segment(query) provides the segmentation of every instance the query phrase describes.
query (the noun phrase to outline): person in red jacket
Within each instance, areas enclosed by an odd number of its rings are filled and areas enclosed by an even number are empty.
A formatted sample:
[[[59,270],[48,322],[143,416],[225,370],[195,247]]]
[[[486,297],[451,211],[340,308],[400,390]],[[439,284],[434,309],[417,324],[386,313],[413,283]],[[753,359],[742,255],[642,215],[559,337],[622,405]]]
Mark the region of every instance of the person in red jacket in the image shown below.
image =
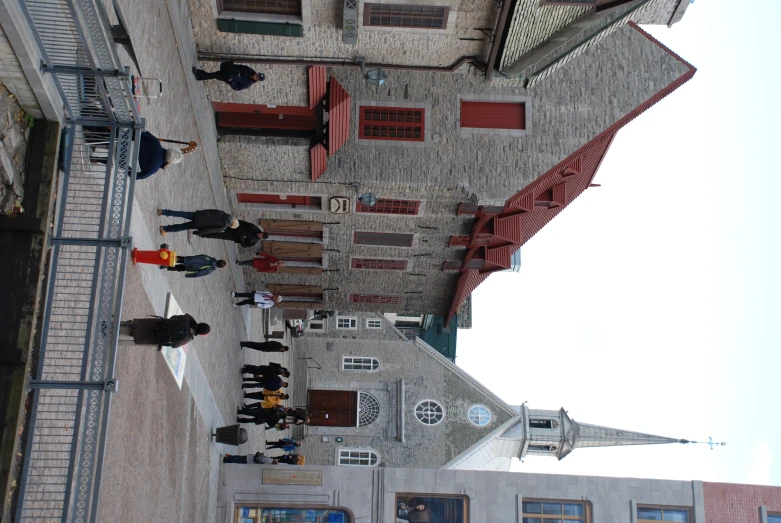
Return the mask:
[[[244,266],[253,266],[257,272],[277,272],[278,269],[285,267],[285,262],[280,261],[272,255],[262,252],[258,252],[253,260],[236,261],[236,264]]]

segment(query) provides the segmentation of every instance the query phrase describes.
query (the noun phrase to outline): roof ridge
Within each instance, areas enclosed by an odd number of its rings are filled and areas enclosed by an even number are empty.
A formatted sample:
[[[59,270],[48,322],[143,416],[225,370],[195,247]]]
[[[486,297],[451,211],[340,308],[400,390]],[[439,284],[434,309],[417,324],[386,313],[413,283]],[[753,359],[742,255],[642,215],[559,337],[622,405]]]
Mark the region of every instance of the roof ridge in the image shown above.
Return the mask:
[[[522,420],[522,416],[518,415],[509,419],[504,423],[476,442],[471,446],[439,468],[446,469],[451,469],[462,462],[481,449],[492,440],[496,439],[512,426]]]

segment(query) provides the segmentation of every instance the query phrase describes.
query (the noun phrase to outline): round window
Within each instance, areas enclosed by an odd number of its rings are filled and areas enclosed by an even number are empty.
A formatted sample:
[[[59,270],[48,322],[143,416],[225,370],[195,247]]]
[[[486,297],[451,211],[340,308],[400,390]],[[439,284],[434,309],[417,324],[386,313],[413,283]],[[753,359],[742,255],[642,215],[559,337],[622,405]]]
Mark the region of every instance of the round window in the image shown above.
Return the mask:
[[[444,417],[444,409],[439,403],[433,400],[425,400],[418,403],[415,408],[415,413],[417,420],[426,425],[435,425],[441,422]]]
[[[485,406],[481,405],[473,405],[468,411],[468,417],[471,423],[477,426],[481,427],[486,425],[490,422],[491,418],[491,414],[489,410]]]

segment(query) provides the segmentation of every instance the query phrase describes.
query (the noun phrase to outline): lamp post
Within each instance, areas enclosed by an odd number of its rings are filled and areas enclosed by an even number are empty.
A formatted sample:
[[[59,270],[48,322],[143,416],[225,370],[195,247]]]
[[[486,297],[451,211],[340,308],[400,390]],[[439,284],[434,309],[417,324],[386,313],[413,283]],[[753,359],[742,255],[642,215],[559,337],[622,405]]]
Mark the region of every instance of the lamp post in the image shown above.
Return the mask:
[[[351,184],[355,191],[357,200],[360,203],[368,207],[371,207],[375,205],[377,201],[377,197],[372,193],[370,192],[362,194],[359,194],[360,184],[356,182]]]
[[[377,69],[373,69],[367,72],[365,70],[365,58],[359,56],[354,59],[356,63],[359,63],[361,74],[367,82],[367,83],[378,87],[383,85],[388,77],[387,73],[383,70],[378,68]]]

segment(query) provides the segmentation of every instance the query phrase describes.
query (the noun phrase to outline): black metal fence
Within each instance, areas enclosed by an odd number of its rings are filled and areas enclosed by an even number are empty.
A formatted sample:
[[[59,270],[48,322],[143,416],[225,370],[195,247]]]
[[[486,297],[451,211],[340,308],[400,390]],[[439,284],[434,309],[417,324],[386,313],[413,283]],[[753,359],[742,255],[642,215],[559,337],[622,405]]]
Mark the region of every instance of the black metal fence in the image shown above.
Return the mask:
[[[61,156],[64,160],[59,181],[56,216],[52,238],[38,364],[33,372],[29,427],[14,521],[97,521],[101,477],[111,404],[111,392],[116,392],[115,363],[126,268],[131,241],[129,234],[133,191],[139,140],[144,123],[136,111],[129,71],[122,65],[112,38],[109,19],[102,4],[94,0],[19,0],[42,55],[42,71],[51,77],[61,97],[67,124]]]

